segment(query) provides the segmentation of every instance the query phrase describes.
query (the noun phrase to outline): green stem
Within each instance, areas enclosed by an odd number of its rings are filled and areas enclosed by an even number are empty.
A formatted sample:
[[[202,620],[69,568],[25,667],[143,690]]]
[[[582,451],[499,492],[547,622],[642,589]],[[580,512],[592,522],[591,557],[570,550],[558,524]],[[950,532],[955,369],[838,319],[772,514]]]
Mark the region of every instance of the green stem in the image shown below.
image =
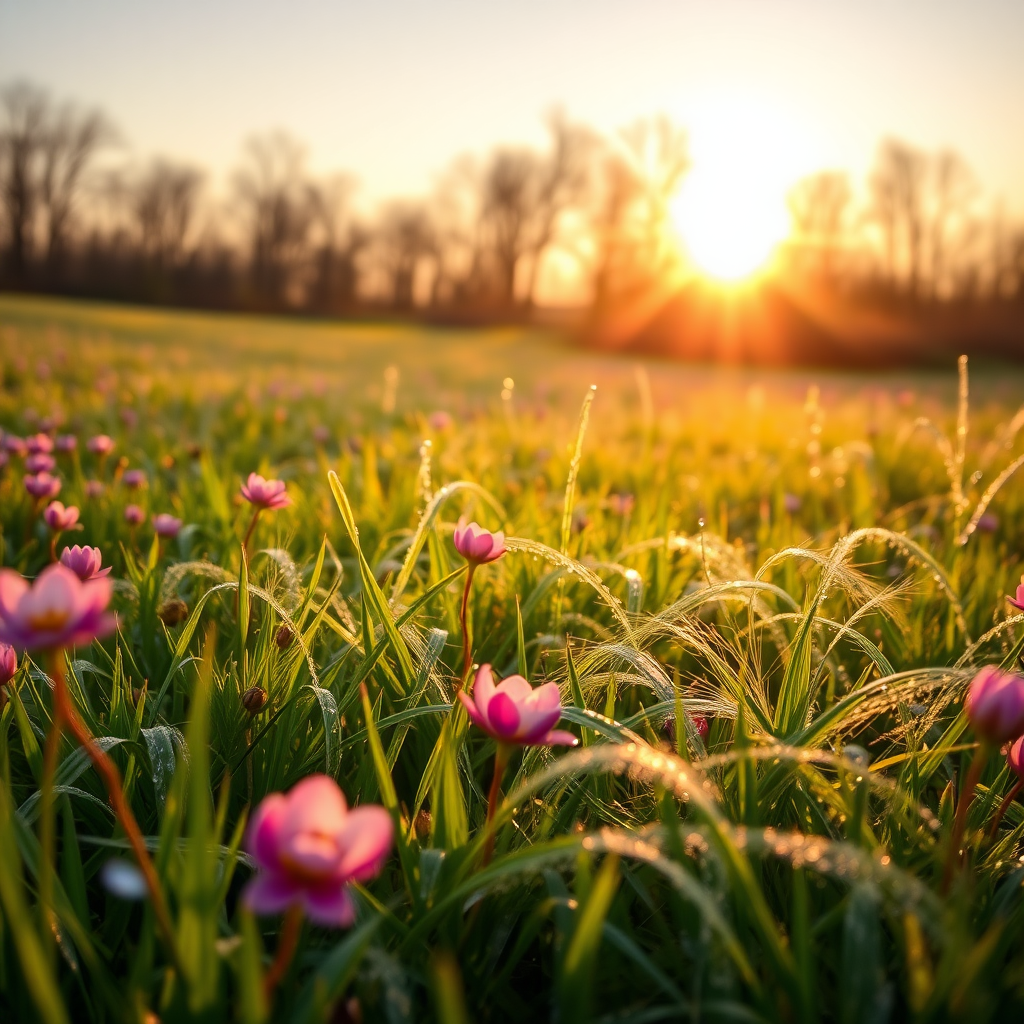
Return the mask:
[[[989,753],[989,748],[987,742],[982,742],[974,756],[959,797],[954,820],[943,878],[942,892],[948,891],[955,871],[960,862],[960,846],[964,834],[969,807]]]
[[[56,682],[51,725],[45,744],[40,793],[40,822],[39,827],[40,859],[38,879],[41,920],[44,941],[48,954],[52,956],[56,921],[53,906],[53,881],[55,870],[55,779],[59,756],[60,741],[63,730],[63,706],[56,696]],[[62,673],[61,654],[58,650],[54,656],[51,672],[55,680],[58,673]]]

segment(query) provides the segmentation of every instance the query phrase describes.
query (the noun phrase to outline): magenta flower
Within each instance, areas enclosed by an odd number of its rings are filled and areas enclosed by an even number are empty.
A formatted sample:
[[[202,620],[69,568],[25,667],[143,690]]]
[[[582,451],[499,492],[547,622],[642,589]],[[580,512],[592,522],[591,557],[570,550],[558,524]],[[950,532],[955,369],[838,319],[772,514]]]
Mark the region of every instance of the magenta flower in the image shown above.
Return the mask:
[[[43,515],[45,521],[51,530],[58,533],[70,529],[79,521],[79,509],[75,506],[65,506],[61,501],[53,501],[45,509]]]
[[[53,498],[60,493],[62,485],[60,479],[47,472],[42,472],[37,474],[24,476],[23,480],[27,493],[36,498]]]
[[[145,513],[141,507],[135,504],[128,504],[124,510],[124,518],[127,523],[132,526],[137,526],[144,522],[146,517]]]
[[[129,469],[124,472],[122,479],[124,485],[130,489],[138,489],[146,485],[147,480],[145,472],[140,469]]]
[[[495,686],[490,664],[480,665],[475,675],[472,698],[460,691],[459,696],[472,722],[500,743],[512,745],[576,745],[579,740],[569,732],[552,729],[561,716],[562,711],[558,686],[552,681],[534,689],[523,676],[512,675]]]
[[[101,497],[105,492],[105,485],[102,481],[92,479],[85,481],[84,492],[86,496],[91,499],[95,499]]]
[[[3,437],[3,445],[6,451],[17,456],[24,456],[28,449],[24,440],[20,437],[15,435],[8,434]]]
[[[17,658],[15,649],[7,644],[0,643],[0,688],[6,686],[14,677],[17,671]]]
[[[473,565],[485,564],[497,560],[506,552],[503,532],[492,533],[479,526],[475,521],[467,525],[463,516],[459,521],[454,533],[454,542],[456,550]]]
[[[379,873],[393,842],[393,822],[388,812],[377,804],[348,809],[343,792],[332,778],[318,774],[303,779],[286,794],[270,794],[258,805],[249,827],[246,846],[261,870],[243,891],[243,903],[256,914],[272,916],[298,904],[315,923],[331,927],[346,927],[353,924],[355,909],[347,884],[366,881]]]
[[[985,740],[998,744],[1013,740],[1024,733],[1024,679],[1012,673],[1006,673],[993,666],[986,666],[979,671],[971,682],[965,705],[966,714],[976,732]]]
[[[25,439],[26,450],[32,455],[43,454],[48,454],[52,452],[54,448],[54,442],[46,433],[38,433]]]
[[[259,509],[278,509],[286,507],[292,503],[291,498],[285,493],[286,485],[284,481],[267,479],[254,472],[249,474],[247,481],[241,488],[241,496]]]
[[[115,447],[115,443],[112,438],[105,434],[102,434],[91,437],[87,443],[88,450],[93,453],[102,456],[108,455]]]
[[[77,447],[77,437],[72,434],[57,435],[55,445],[56,451],[63,453],[69,453],[75,451]]]
[[[52,455],[45,453],[36,453],[28,456],[25,460],[24,464],[27,471],[32,474],[37,474],[43,472],[50,473],[56,466],[56,461]]]
[[[1024,783],[1024,736],[1021,736],[1010,746],[1007,755],[1007,760],[1008,766],[1013,773],[1017,775],[1020,780]],[[2,674],[0,674],[0,679],[2,679]]]
[[[109,580],[99,579],[82,582],[76,574],[64,565],[58,563],[47,566],[31,585],[18,573],[9,569],[0,569],[0,641],[18,648],[55,648],[81,646],[112,632],[116,626],[115,616],[107,610],[112,590]]]
[[[1017,587],[1015,597],[1009,597],[1008,599],[1010,604],[1019,610],[1024,611],[1024,576],[1022,576],[1020,585]]]
[[[75,545],[62,551],[59,559],[60,563],[71,570],[82,582],[107,576],[111,571],[110,567],[102,568],[102,555],[99,547],[83,546]]]
[[[166,538],[172,538],[176,537],[182,526],[182,520],[166,513],[162,513],[153,517],[154,530],[158,536]]]

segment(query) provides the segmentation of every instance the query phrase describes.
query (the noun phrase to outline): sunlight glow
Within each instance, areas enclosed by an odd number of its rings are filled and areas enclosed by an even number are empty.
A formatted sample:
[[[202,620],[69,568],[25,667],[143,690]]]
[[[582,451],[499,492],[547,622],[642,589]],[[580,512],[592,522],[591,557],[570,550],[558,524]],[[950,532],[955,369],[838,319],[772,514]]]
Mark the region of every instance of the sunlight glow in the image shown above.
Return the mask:
[[[672,214],[686,254],[699,273],[723,282],[739,282],[767,269],[779,244],[785,240],[790,230],[785,194],[800,177],[813,169],[813,158],[805,139],[792,121],[760,100],[731,96],[707,102],[691,116],[691,149],[693,164],[673,205]]]

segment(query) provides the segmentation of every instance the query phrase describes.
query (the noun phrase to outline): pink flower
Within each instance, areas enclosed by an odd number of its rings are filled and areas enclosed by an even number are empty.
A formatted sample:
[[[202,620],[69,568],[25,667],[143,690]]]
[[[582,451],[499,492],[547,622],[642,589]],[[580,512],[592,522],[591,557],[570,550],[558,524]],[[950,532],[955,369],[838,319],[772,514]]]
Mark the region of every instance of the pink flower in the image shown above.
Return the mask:
[[[1020,736],[1010,747],[1007,753],[1007,759],[1008,767],[1024,782],[1024,736]],[[0,679],[2,679],[2,674],[0,674]]]
[[[51,472],[56,466],[56,461],[52,455],[45,453],[36,453],[28,456],[25,460],[24,466],[29,473],[36,474],[43,472]]]
[[[115,447],[115,443],[112,438],[105,434],[101,434],[90,438],[87,443],[87,447],[90,452],[99,455],[104,456],[110,453]]]
[[[431,429],[438,432],[446,431],[453,423],[453,417],[447,411],[441,410],[437,410],[428,415],[428,423]]]
[[[988,666],[981,669],[972,680],[965,703],[967,716],[976,732],[984,739],[994,743],[1004,743],[1024,734],[1024,679],[1012,673],[1006,673],[993,666]]]
[[[9,452],[17,456],[21,456],[25,455],[28,449],[26,443],[22,438],[15,435],[8,434],[3,437],[4,448]]]
[[[111,571],[110,567],[102,568],[102,555],[99,547],[83,546],[76,545],[70,548],[64,548],[59,559],[60,563],[71,570],[82,582],[107,576]]]
[[[561,716],[562,711],[558,686],[552,681],[534,689],[523,676],[512,675],[495,686],[490,664],[480,665],[475,676],[472,698],[460,691],[459,697],[473,723],[499,742],[514,745],[576,745],[579,740],[569,732],[552,729]]]
[[[162,513],[153,517],[153,523],[155,532],[159,536],[167,538],[172,538],[176,537],[182,526],[182,520],[166,513]]]
[[[628,516],[632,511],[635,504],[635,499],[634,495],[628,493],[624,494],[619,494],[613,493],[608,496],[608,503],[609,507],[614,514],[621,516]]]
[[[292,503],[291,498],[285,493],[286,485],[284,481],[276,480],[269,480],[256,473],[250,473],[246,483],[241,489],[241,496],[260,509],[278,509],[286,507]]]
[[[128,504],[124,510],[124,519],[130,525],[137,526],[144,522],[146,517],[145,513],[141,507],[135,504]]]
[[[65,506],[61,501],[53,501],[45,509],[43,515],[45,521],[52,531],[59,532],[71,529],[79,520],[79,509],[75,506]]]
[[[17,668],[17,657],[14,648],[6,644],[0,643],[0,688],[6,686],[16,674]]]
[[[261,870],[243,891],[243,901],[257,915],[275,915],[294,905],[300,905],[313,922],[330,927],[347,927],[353,923],[355,911],[347,883],[367,881],[379,872],[391,848],[393,839],[393,822],[388,812],[377,804],[348,809],[343,792],[332,778],[318,774],[303,779],[286,794],[271,794],[260,803],[249,826],[246,845]]]
[[[63,453],[69,453],[77,449],[77,437],[71,433],[57,436],[55,446],[57,451]]]
[[[131,489],[137,489],[145,486],[147,479],[144,471],[140,469],[131,469],[125,471],[123,475],[122,480],[125,486]]]
[[[101,497],[105,491],[105,485],[102,481],[92,479],[85,481],[84,492],[86,496],[91,499],[95,499]]]
[[[1019,610],[1024,611],[1024,577],[1022,575],[1021,584],[1017,587],[1015,597],[1008,598],[1010,604]]]
[[[108,579],[99,579],[83,582],[66,566],[58,563],[47,566],[31,586],[19,573],[9,569],[0,569],[0,641],[18,648],[58,648],[84,645],[113,631],[116,626],[115,616],[106,610],[113,590]]]
[[[60,493],[62,485],[60,479],[47,472],[42,472],[34,475],[26,475],[23,479],[25,488],[29,494],[36,498],[53,498]]]
[[[331,430],[326,426],[321,424],[314,427],[313,434],[313,438],[316,444],[323,445],[327,443],[331,437]]]
[[[467,525],[463,516],[459,521],[454,533],[454,542],[456,550],[473,565],[485,564],[497,560],[506,552],[503,532],[492,533],[479,526],[475,521]]]
[[[48,454],[52,452],[54,448],[54,442],[46,433],[38,433],[27,438],[25,442],[26,448],[29,453],[34,455],[41,454]]]

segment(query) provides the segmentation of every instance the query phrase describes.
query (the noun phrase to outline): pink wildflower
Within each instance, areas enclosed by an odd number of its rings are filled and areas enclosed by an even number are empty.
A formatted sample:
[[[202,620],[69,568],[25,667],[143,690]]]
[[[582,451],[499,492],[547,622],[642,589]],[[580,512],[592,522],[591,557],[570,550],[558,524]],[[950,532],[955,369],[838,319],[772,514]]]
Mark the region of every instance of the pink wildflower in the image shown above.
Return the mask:
[[[454,544],[457,551],[473,565],[485,564],[497,560],[506,552],[503,532],[492,533],[479,526],[476,522],[466,524],[464,516],[459,521],[454,533]]]
[[[241,496],[259,509],[278,509],[286,507],[292,503],[292,499],[285,493],[286,485],[284,481],[272,479],[267,479],[254,472],[249,474],[247,481],[241,488]]]
[[[182,520],[167,513],[162,513],[153,517],[153,524],[156,534],[161,537],[168,538],[172,538],[176,537],[182,526]]]
[[[77,506],[65,506],[61,501],[53,501],[44,510],[43,517],[48,527],[56,533],[71,529],[79,521],[79,510]]]
[[[99,547],[83,546],[75,545],[62,551],[59,559],[60,563],[71,570],[82,582],[107,576],[111,571],[110,567],[102,568],[102,555]]]
[[[33,475],[26,475],[23,479],[26,491],[35,498],[53,498],[60,493],[62,485],[60,479],[47,472],[43,472]]]
[[[993,666],[986,666],[979,671],[971,682],[965,705],[967,716],[976,732],[987,741],[998,744],[1013,740],[1024,733],[1024,679],[1012,673],[1006,673]]]

